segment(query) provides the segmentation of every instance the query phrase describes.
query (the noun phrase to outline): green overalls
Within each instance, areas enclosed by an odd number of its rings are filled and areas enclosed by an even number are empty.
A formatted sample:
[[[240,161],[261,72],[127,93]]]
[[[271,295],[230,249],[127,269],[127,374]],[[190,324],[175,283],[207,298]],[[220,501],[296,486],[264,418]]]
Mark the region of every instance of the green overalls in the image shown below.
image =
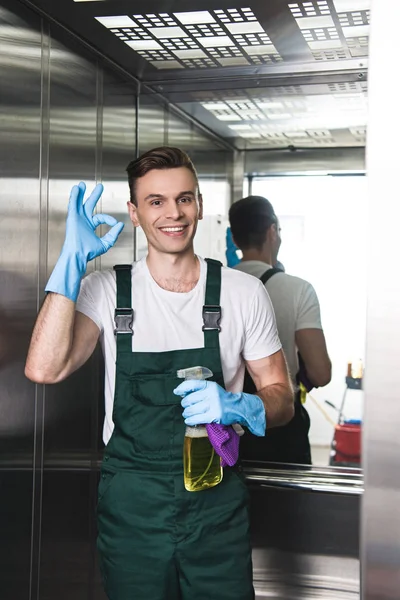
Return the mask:
[[[214,375],[213,380],[224,386],[219,345],[221,263],[209,260],[207,267],[206,299],[203,309],[204,348],[171,351],[159,353],[132,352],[131,266],[117,266],[117,307],[115,313],[117,346],[116,383],[113,415],[114,431],[105,451],[99,487],[98,516],[98,548],[105,589],[109,600],[250,600],[254,598],[248,512],[248,490],[236,468],[225,468],[222,482],[214,488],[198,492],[189,492],[184,489],[183,468],[183,447],[185,427],[182,415],[181,398],[172,393],[182,380],[176,378],[176,370],[199,365],[210,368]]]

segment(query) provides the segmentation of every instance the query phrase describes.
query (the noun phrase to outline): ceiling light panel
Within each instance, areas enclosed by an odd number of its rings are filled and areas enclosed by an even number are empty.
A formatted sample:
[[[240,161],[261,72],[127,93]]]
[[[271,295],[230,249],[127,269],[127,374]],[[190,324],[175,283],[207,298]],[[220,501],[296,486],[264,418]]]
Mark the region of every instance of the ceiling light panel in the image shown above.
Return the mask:
[[[354,57],[362,57],[368,55],[368,42],[371,0],[333,0],[333,5],[326,0],[306,0],[295,2],[289,2],[288,6],[315,60],[320,62],[342,60]]]
[[[229,125],[229,128],[235,131],[249,131],[253,129],[251,125],[245,124],[235,124],[233,125]]]
[[[368,53],[370,14],[370,0],[336,0],[334,3],[342,30],[343,34],[345,38],[350,57],[357,58],[367,57]]]
[[[233,46],[236,44],[229,36],[213,36],[211,37],[206,37],[197,39],[201,45],[206,48],[213,48]]]
[[[338,13],[343,12],[348,12],[369,10],[371,6],[371,0],[333,0],[333,2],[335,9]]]
[[[350,27],[354,26],[355,27],[365,25],[370,25],[370,10],[366,11],[360,11],[348,13],[349,12],[343,13],[339,13],[338,15],[340,23],[342,27]]]
[[[346,38],[363,37],[365,37],[369,35],[369,25],[360,25],[358,26],[342,27],[343,33]]]
[[[331,12],[327,0],[315,0],[313,1],[293,2],[289,2],[289,8],[295,18],[300,18],[321,17],[326,16],[331,14]]]
[[[280,54],[250,8],[230,8],[208,11],[198,11],[151,14],[138,14],[110,17],[96,17],[97,21],[106,27],[118,38],[157,68],[163,69],[170,68],[187,68],[202,68],[270,64],[282,61]],[[158,51],[157,56],[151,53]]]
[[[195,11],[193,12],[186,12],[174,13],[174,16],[184,25],[204,24],[211,23],[216,23],[215,19],[210,12],[206,11]]]
[[[217,62],[222,66],[245,66],[250,64],[248,60],[242,56],[233,56],[231,57],[223,57],[217,58]]]
[[[137,27],[136,23],[127,15],[123,15],[119,16],[113,16],[95,17],[96,20],[107,28],[111,29],[116,28]]]
[[[149,28],[148,32],[158,39],[164,39],[183,38],[188,37],[187,35],[181,27],[152,27],[154,28]]]
[[[341,48],[342,46],[341,41],[339,40],[320,40],[316,41],[312,41],[308,42],[310,49],[315,50],[320,50]]]
[[[320,62],[335,61],[344,60],[350,58],[350,54],[347,50],[342,48],[337,50],[332,49],[328,50],[312,50],[312,54],[315,60]]]
[[[315,29],[322,28],[335,27],[334,22],[331,16],[327,15],[328,16],[323,16],[307,17],[296,19],[296,21],[300,29]]]
[[[285,132],[284,136],[293,139],[303,139],[308,137],[308,136],[307,132],[303,131],[291,131],[289,132]]]
[[[157,41],[153,40],[132,40],[124,42],[128,45],[128,46],[137,51],[156,50],[162,50],[162,47]]]
[[[280,96],[278,100],[272,97],[262,97],[250,94],[251,90],[231,98],[224,93],[226,99],[214,102],[202,102],[203,107],[208,110],[219,120],[225,122],[236,135],[245,139],[258,139],[258,135],[265,141],[274,145],[279,139],[281,143],[305,143],[313,145],[334,145],[340,143],[333,135],[334,130],[347,131],[347,135],[362,144],[362,132],[367,120],[367,111],[366,94],[358,89],[337,86],[332,89],[330,95],[328,88],[324,94],[306,95]],[[358,137],[350,132],[350,128],[359,131]]]
[[[253,22],[249,21],[251,22],[226,23],[226,27],[231,34],[246,34],[261,33],[265,33],[261,25],[258,21]]]

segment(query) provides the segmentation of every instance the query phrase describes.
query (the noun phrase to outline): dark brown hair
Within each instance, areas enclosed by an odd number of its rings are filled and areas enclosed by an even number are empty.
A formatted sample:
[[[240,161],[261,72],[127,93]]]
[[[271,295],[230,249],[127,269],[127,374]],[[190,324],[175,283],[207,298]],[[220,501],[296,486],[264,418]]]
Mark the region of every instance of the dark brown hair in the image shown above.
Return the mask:
[[[197,172],[190,158],[187,153],[178,148],[165,146],[152,149],[143,154],[138,158],[130,162],[126,170],[128,174],[128,180],[130,191],[130,201],[137,206],[136,189],[136,181],[152,170],[165,170],[183,167],[189,169],[194,176],[196,181],[198,194],[199,192],[199,186]]]
[[[229,211],[229,218],[232,235],[238,247],[243,250],[254,248],[260,249],[265,242],[268,229],[273,225],[277,225],[278,221],[272,205],[266,198],[259,196],[249,196],[232,204]]]

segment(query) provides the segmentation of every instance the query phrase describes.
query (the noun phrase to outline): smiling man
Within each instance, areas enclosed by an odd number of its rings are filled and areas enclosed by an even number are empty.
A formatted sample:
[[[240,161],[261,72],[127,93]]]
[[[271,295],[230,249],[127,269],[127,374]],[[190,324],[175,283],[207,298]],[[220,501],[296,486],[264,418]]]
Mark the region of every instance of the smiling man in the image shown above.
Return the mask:
[[[26,366],[26,375],[34,381],[53,384],[66,378],[89,358],[100,338],[105,360],[105,406],[104,441],[106,445],[99,489],[98,518],[98,547],[105,588],[109,600],[194,600],[213,597],[222,600],[249,600],[254,598],[249,537],[248,494],[237,467],[226,467],[220,484],[197,493],[185,490],[183,472],[183,443],[186,424],[244,425],[257,435],[264,435],[268,428],[286,423],[293,417],[293,396],[268,294],[259,280],[194,255],[193,240],[204,209],[196,171],[187,154],[176,148],[163,147],[152,150],[130,163],[127,169],[130,190],[129,213],[134,227],[142,227],[148,242],[148,256],[132,265],[117,265],[113,271],[95,272],[83,279],[88,261],[104,253],[115,243],[122,228],[111,215],[92,215],[103,189],[99,184],[84,203],[85,186],[81,183],[71,191],[64,247],[46,288],[48,294],[36,322]],[[198,366],[208,367],[214,374],[211,382],[177,380],[177,370]],[[245,366],[249,371],[257,387],[257,394],[242,394]],[[103,238],[96,237],[95,228],[102,222],[112,227]]]

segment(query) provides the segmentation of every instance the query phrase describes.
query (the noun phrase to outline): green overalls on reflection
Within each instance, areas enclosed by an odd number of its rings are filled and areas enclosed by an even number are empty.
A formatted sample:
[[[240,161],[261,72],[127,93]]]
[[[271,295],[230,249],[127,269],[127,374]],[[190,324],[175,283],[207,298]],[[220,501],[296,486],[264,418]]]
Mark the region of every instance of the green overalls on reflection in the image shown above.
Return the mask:
[[[132,330],[127,324],[132,322],[131,295],[131,266],[115,266],[117,277],[117,307],[116,312],[117,342],[116,383],[113,414],[115,428],[105,451],[99,487],[98,516],[98,547],[105,590],[110,600],[250,600],[254,598],[248,512],[248,492],[241,476],[235,468],[225,468],[222,482],[213,488],[199,492],[189,492],[184,489],[183,468],[183,448],[185,428],[180,397],[172,393],[181,382],[176,376],[177,370],[197,365],[207,367],[214,373],[213,380],[224,386],[219,345],[219,333],[216,316],[220,316],[221,263],[208,260],[205,305],[203,309],[204,348],[153,353],[147,352],[132,352]]]

